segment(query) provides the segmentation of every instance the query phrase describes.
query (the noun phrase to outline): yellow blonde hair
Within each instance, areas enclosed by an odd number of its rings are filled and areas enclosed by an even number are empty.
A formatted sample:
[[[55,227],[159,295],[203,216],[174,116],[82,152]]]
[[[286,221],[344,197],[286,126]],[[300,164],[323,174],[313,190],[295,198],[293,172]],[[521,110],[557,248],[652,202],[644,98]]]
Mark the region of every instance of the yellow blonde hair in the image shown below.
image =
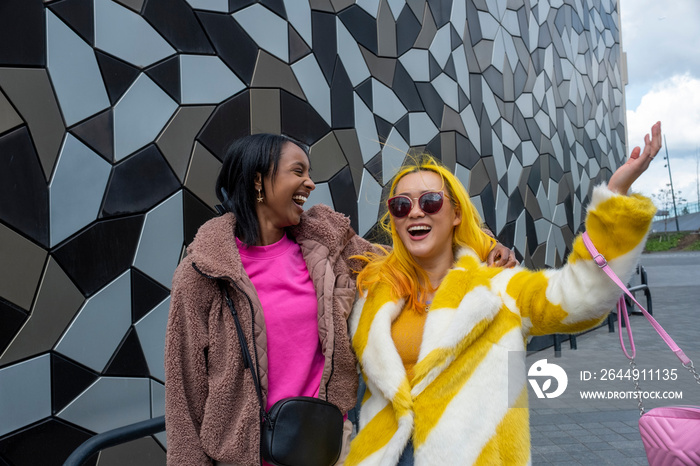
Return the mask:
[[[424,309],[428,293],[434,291],[431,287],[427,274],[415,261],[397,234],[393,217],[387,211],[380,221],[381,227],[392,236],[393,249],[389,252],[383,249],[385,254],[368,253],[357,257],[367,263],[357,277],[357,287],[362,295],[373,283],[384,282],[391,286],[392,296],[395,300],[406,298],[406,306]],[[454,228],[452,246],[454,250],[465,246],[474,250],[484,262],[496,241],[482,230],[482,219],[471,201],[466,189],[453,173],[430,155],[424,155],[401,168],[392,182],[389,197],[394,196],[397,184],[405,176],[411,173],[426,171],[434,172],[441,177],[447,197],[457,212],[461,212],[461,223]]]

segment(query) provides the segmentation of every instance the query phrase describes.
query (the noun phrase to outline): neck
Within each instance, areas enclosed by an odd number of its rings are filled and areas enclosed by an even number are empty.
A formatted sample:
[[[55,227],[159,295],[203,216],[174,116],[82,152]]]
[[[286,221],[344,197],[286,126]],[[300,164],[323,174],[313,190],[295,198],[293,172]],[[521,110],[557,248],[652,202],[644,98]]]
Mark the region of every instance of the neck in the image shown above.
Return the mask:
[[[453,264],[453,256],[451,250],[449,255],[446,254],[439,257],[425,260],[421,259],[416,259],[416,261],[421,268],[427,273],[430,284],[433,290],[437,289]]]
[[[266,222],[260,222],[260,233],[258,241],[255,246],[265,246],[276,243],[282,238],[285,233],[285,229],[275,227],[270,224]]]

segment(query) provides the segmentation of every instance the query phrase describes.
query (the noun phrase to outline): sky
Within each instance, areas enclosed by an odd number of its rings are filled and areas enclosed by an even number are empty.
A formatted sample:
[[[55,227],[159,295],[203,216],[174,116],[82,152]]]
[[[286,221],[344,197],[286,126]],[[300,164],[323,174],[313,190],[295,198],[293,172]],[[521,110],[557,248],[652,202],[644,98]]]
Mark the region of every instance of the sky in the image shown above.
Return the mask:
[[[662,121],[662,132],[666,140],[660,152],[646,173],[635,182],[632,189],[647,195],[659,195],[669,182],[669,173],[663,158],[668,150],[673,184],[677,199],[682,198],[693,204],[700,202],[697,183],[700,160],[700,46],[700,0],[619,0],[622,48],[627,55],[628,83],[625,90],[628,139],[628,155],[632,148],[638,145],[643,147],[644,137],[656,121]],[[666,208],[656,197],[655,202],[660,209]]]

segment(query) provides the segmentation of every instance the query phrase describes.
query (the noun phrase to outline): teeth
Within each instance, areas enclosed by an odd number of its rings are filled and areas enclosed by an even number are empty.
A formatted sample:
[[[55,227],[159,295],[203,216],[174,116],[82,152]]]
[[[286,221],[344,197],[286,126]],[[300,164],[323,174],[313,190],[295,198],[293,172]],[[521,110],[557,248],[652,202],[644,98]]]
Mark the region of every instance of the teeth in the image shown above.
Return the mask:
[[[415,225],[417,226],[412,226],[408,228],[409,233],[410,232],[422,230],[428,231],[432,230],[430,229],[432,228],[426,225]]]
[[[301,196],[303,195],[295,195],[294,197],[293,195],[293,200],[302,205],[307,201],[307,197]]]

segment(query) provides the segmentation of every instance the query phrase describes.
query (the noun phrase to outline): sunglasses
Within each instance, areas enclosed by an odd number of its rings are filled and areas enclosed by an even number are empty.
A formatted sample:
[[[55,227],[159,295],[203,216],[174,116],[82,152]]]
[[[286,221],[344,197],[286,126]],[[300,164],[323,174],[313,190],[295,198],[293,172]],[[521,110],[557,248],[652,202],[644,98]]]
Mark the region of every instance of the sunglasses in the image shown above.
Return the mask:
[[[443,205],[444,198],[447,197],[442,191],[438,192],[426,192],[417,198],[419,208],[425,213],[430,215],[438,213],[441,209]],[[387,200],[388,209],[391,215],[396,218],[402,218],[407,216],[413,208],[413,198],[403,195],[398,195]]]

